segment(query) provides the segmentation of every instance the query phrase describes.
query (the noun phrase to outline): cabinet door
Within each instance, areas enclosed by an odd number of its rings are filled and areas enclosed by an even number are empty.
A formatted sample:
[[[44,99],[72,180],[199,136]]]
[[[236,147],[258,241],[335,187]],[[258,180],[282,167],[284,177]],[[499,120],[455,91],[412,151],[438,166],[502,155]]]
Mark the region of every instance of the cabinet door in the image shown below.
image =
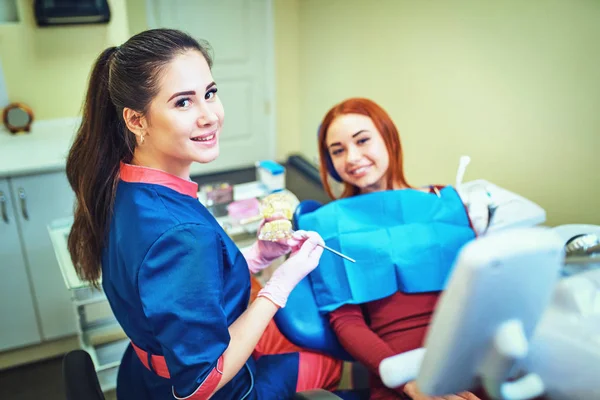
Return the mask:
[[[64,282],[52,245],[48,231],[48,225],[56,219],[68,217],[72,215],[74,201],[74,194],[68,183],[65,172],[51,173],[11,178],[10,182],[18,220],[20,227],[34,291],[34,297],[39,314],[43,340],[51,339],[76,333],[75,318],[69,291]]]
[[[6,179],[0,179],[0,351],[21,346],[39,343],[41,339],[36,317],[29,280],[24,260],[8,183]]]

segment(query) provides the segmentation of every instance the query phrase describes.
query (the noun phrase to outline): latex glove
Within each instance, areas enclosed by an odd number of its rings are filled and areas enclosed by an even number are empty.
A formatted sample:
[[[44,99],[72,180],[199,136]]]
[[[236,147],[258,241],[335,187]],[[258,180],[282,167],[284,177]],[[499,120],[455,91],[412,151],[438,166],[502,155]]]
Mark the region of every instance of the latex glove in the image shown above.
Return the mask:
[[[254,274],[269,266],[273,261],[282,256],[287,254],[296,246],[305,240],[295,231],[291,238],[276,242],[259,240],[253,244],[250,248],[243,252],[244,258],[246,259],[250,272]],[[262,222],[258,229],[258,233],[263,225],[267,222],[275,220],[271,218]]]
[[[318,266],[323,249],[319,244],[323,245],[325,241],[315,232],[296,231],[296,234],[302,238],[296,246],[289,259],[282,264],[273,274],[271,278],[265,285],[258,294],[259,297],[266,297],[280,307],[285,307],[289,295],[298,283]]]
[[[404,386],[404,391],[411,399],[416,400],[482,400],[472,393],[468,392],[462,392],[456,395],[434,396],[428,396],[421,393],[417,386],[415,381],[411,381]]]

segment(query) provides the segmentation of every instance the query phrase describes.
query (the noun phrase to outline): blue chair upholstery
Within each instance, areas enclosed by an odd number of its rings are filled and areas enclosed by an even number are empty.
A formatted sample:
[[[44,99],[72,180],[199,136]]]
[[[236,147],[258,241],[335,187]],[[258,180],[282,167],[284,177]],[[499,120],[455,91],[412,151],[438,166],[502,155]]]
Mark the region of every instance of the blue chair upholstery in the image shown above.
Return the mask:
[[[311,350],[327,354],[339,359],[350,361],[355,361],[344,349],[340,344],[328,321],[327,317],[319,313],[309,276],[299,283],[289,296],[286,307],[279,310],[275,316],[275,322],[286,338],[296,345]],[[300,203],[294,213],[292,222],[294,229],[303,229],[298,222],[301,215],[312,212],[319,208],[322,204],[313,200],[305,200]]]

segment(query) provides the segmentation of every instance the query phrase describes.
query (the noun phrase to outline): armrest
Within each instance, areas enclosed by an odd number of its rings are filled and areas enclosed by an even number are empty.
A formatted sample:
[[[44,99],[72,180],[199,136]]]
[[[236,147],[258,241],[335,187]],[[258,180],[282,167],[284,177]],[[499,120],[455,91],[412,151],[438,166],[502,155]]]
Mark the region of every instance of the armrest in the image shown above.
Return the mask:
[[[292,398],[292,400],[329,400],[342,399],[333,393],[319,389],[315,389],[317,390],[312,390],[300,392],[295,394]]]

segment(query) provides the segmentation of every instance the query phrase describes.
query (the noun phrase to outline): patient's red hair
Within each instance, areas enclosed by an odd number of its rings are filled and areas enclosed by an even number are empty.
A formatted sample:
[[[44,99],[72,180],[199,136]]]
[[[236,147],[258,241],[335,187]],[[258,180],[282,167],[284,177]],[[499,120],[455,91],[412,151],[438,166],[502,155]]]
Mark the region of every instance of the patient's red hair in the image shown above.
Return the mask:
[[[389,190],[395,186],[400,187],[411,187],[406,181],[404,174],[402,148],[399,133],[394,123],[385,110],[373,101],[363,98],[350,98],[336,105],[327,112],[320,126],[318,136],[318,146],[320,161],[320,174],[323,185],[326,192],[330,198],[335,199],[328,178],[327,161],[330,157],[326,144],[326,135],[329,128],[332,123],[337,117],[347,114],[357,114],[364,115],[370,118],[381,135],[386,145],[389,156],[389,165],[387,173],[387,186]],[[359,188],[343,181],[344,188],[340,198],[350,197],[359,193]]]

